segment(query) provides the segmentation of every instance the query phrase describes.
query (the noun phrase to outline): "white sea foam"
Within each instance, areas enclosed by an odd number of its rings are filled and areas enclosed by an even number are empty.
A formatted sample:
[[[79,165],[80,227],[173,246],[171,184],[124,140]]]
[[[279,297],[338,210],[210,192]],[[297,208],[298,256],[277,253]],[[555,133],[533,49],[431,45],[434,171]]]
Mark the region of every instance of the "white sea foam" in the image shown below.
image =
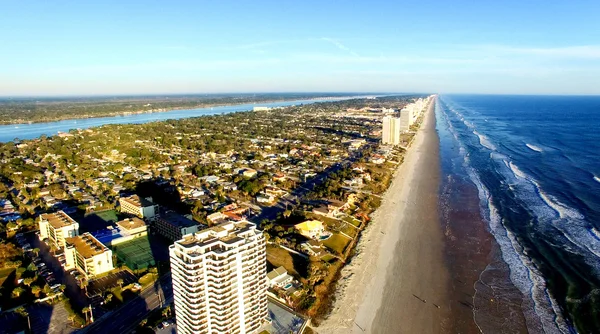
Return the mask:
[[[480,144],[490,150],[494,151],[497,149],[495,145],[492,143],[491,142],[487,136],[483,135],[478,132],[474,130],[473,133],[478,136]]]
[[[590,231],[595,237],[596,238],[599,240],[600,240],[600,231],[599,231],[594,227],[593,226],[590,230]]]
[[[559,214],[559,217],[563,219],[583,219],[585,218],[580,212],[575,209],[568,206],[562,203],[555,197],[544,192],[537,181],[532,180],[532,182],[536,187],[540,196],[545,203]]]
[[[527,327],[529,332],[563,333],[570,333],[569,328],[561,314],[558,305],[547,288],[543,277],[510,230],[508,230],[493,203],[488,190],[481,181],[475,169],[470,166],[468,155],[462,143],[458,142],[464,161],[464,165],[470,178],[478,189],[482,214],[489,223],[492,234],[500,247],[503,260],[507,263],[510,269],[510,279],[523,295],[524,313]],[[524,187],[530,189],[529,194],[534,193],[533,186],[528,175],[523,172],[505,155],[492,152],[490,155],[493,160],[503,163],[508,174],[503,171],[503,175],[508,176],[508,180],[513,180],[517,183],[509,185],[511,189],[519,190]],[[492,149],[484,144],[491,144],[488,139],[475,131],[473,133],[479,136],[481,145],[491,150],[496,151],[495,145]],[[459,138],[454,128],[449,128],[455,138]],[[541,213],[550,211],[541,209]],[[548,218],[552,216],[544,215]]]
[[[595,175],[594,175],[593,179],[598,182],[600,183],[600,177],[599,177]]]
[[[511,160],[508,164],[508,166],[514,174],[514,175],[523,179],[528,179],[528,175],[519,169],[517,165],[515,165]]]
[[[543,152],[543,149],[539,147],[532,144],[526,143],[526,146],[530,149],[537,152]]]

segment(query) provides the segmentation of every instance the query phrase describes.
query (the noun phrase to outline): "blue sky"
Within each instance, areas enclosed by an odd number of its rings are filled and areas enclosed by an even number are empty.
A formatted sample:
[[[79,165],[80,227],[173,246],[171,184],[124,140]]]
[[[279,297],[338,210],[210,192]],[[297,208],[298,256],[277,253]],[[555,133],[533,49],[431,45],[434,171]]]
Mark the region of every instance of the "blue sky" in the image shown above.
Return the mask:
[[[352,3],[345,1],[148,1],[45,2],[0,0],[0,95],[59,95],[293,91],[430,92],[553,94],[600,94],[600,1],[572,1],[364,1]]]

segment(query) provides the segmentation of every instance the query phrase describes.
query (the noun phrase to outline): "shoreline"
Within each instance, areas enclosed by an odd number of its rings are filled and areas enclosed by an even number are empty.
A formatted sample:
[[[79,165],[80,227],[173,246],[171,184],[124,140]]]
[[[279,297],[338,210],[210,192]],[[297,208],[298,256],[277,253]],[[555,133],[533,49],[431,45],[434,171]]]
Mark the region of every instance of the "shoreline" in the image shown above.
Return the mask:
[[[439,142],[435,126],[434,101],[425,113],[423,123],[417,132],[401,166],[396,170],[393,182],[386,192],[381,206],[375,213],[372,221],[363,232],[357,248],[357,254],[343,270],[337,288],[335,305],[330,315],[316,330],[323,333],[400,333],[424,333],[448,331],[451,327],[450,319],[449,274],[444,255],[444,238],[438,214],[438,193],[440,181]]]

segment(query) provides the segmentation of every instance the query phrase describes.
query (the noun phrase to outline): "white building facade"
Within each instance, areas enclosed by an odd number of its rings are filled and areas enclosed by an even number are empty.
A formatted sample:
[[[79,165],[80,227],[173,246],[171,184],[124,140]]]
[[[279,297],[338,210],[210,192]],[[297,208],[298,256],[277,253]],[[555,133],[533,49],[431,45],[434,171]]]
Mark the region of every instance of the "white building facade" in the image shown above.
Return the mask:
[[[247,221],[228,222],[185,236],[169,247],[177,327],[178,333],[242,333],[256,333],[259,328],[268,315],[267,304],[266,242],[261,232],[257,230],[255,225]]]
[[[39,216],[39,220],[40,238],[43,240],[47,239],[49,246],[53,246],[58,250],[64,249],[65,243],[65,239],[79,235],[79,224],[63,211],[59,211],[54,213],[43,214]]]
[[[400,143],[401,125],[401,118],[397,118],[389,116],[385,116],[383,119],[382,132],[382,144],[398,145]]]

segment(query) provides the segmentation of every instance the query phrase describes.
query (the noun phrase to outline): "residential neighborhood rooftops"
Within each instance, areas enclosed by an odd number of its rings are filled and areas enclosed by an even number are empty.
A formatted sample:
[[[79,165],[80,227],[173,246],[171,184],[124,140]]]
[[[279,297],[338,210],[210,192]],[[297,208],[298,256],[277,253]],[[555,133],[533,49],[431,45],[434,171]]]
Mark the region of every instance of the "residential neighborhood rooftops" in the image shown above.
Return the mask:
[[[62,210],[54,213],[43,214],[40,216],[42,220],[47,221],[53,228],[58,229],[67,226],[72,225],[78,223],[64,212]]]
[[[106,247],[93,236],[89,233],[85,233],[82,235],[65,239],[68,247],[69,246],[75,247],[78,253],[86,259],[90,258],[94,256],[103,253],[109,249]]]

